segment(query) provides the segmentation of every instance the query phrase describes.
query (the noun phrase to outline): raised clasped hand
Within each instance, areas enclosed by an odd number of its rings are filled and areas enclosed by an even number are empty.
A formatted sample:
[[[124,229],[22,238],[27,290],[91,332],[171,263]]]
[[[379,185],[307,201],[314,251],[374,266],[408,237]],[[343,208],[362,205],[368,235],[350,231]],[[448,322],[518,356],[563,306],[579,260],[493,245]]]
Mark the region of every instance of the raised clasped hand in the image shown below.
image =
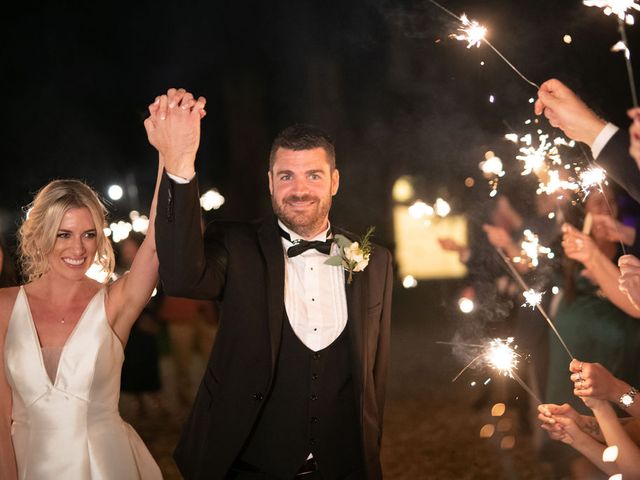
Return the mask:
[[[154,102],[149,106],[149,116],[144,123],[149,141],[158,151],[168,172],[184,178],[191,178],[195,172],[195,159],[200,139],[200,122],[206,113],[204,109],[206,102],[205,97],[200,97],[196,100],[192,94],[183,89],[170,88],[167,93],[156,98]]]

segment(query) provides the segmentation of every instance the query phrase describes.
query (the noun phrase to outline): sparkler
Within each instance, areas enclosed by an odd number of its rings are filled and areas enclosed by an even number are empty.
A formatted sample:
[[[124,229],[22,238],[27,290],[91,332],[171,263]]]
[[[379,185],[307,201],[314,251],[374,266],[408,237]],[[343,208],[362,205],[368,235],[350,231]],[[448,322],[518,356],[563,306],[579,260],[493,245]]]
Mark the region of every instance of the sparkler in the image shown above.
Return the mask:
[[[526,301],[522,306],[530,306],[533,310],[541,303],[544,292],[539,292],[532,289],[530,289],[523,292],[523,295]]]
[[[539,195],[543,193],[549,195],[566,190],[575,192],[581,190],[581,185],[572,178],[566,179],[561,179],[561,169],[570,170],[572,165],[563,163],[559,147],[575,148],[575,141],[568,141],[562,137],[555,137],[551,140],[549,135],[538,129],[537,146],[534,146],[534,137],[531,133],[521,137],[514,133],[505,134],[506,139],[520,146],[516,159],[524,163],[521,175],[528,175],[533,173],[538,177],[539,186],[536,192]]]
[[[627,12],[630,10],[640,11],[640,5],[633,0],[583,0],[583,4],[589,7],[595,7],[602,8],[606,16],[613,14],[617,17],[618,25],[618,29],[624,48],[616,48],[618,44],[614,45],[617,51],[624,51],[625,60],[633,106],[637,107],[638,103],[631,59],[625,27],[625,24],[634,25],[634,18],[632,14]]]
[[[499,179],[505,175],[505,173],[501,159],[495,155],[493,151],[488,151],[484,154],[485,160],[479,163],[479,167],[485,177],[489,179],[489,185],[491,189],[490,193],[490,197],[494,197],[497,193],[498,183],[499,185]]]
[[[540,245],[538,236],[528,229],[523,231],[524,238],[521,243],[521,247],[524,255],[530,259],[530,267],[537,267],[539,264],[539,255],[541,254],[545,255],[549,258],[553,258],[554,255],[550,248]],[[518,257],[518,261],[522,260]]]
[[[496,247],[496,250],[501,258],[508,268],[513,277],[525,292],[531,290],[531,289],[513,265],[510,260],[502,250]],[[536,303],[535,307],[540,313],[548,324],[572,360],[574,357],[559,333],[557,329],[540,303]]]
[[[455,382],[462,374],[465,371],[478,361],[482,360],[484,364],[497,371],[499,375],[506,376],[515,380],[540,404],[544,403],[539,398],[523,380],[519,376],[516,371],[520,356],[516,351],[517,345],[512,346],[514,339],[512,336],[505,339],[496,338],[489,341],[487,345],[469,344],[465,344],[450,342],[435,342],[441,344],[459,345],[482,349],[480,353],[475,357],[453,378],[452,382]],[[486,386],[490,379],[485,382]]]
[[[487,29],[474,20],[469,20],[466,14],[462,14],[459,18],[463,26],[457,29],[463,33],[450,35],[455,39],[468,42],[467,48],[471,48],[473,46],[480,47],[481,41],[486,41],[485,36],[487,32]]]
[[[589,190],[593,187],[598,187],[602,191],[601,185],[606,182],[606,173],[602,168],[598,167],[595,167],[587,169],[579,174],[580,182],[580,187],[583,192],[588,196]]]
[[[482,41],[488,45],[504,62],[526,82],[537,89],[539,89],[539,85],[531,81],[523,74],[496,48],[492,44],[486,37],[487,29],[474,20],[469,20],[465,14],[458,16],[434,0],[428,0],[433,4],[449,15],[461,22],[461,27],[458,28],[459,34],[452,34],[451,37],[459,40],[468,42],[467,48],[474,46],[479,47]]]

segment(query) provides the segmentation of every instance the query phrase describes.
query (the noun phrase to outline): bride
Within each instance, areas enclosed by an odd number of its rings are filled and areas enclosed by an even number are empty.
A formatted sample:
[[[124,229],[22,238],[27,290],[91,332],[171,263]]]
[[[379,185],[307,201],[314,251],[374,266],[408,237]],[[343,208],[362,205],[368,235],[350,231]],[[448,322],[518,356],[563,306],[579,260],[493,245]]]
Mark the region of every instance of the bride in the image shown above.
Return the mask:
[[[55,180],[43,187],[35,197],[28,215],[18,231],[20,262],[28,282],[22,286],[0,290],[0,402],[2,415],[0,429],[0,477],[21,479],[161,478],[159,468],[133,429],[122,421],[118,412],[118,401],[123,349],[134,321],[148,300],[157,281],[158,262],[152,227],[128,275],[106,286],[84,275],[95,260],[108,275],[113,271],[114,257],[111,245],[104,233],[105,210],[94,192],[85,184],[76,180]]]
[[[160,469],[135,431],[120,418],[118,407],[121,368],[124,357],[123,349],[133,324],[149,299],[158,279],[158,263],[154,237],[155,195],[152,204],[148,233],[128,273],[106,286],[85,276],[87,271],[95,261],[108,275],[114,270],[114,257],[111,245],[104,233],[105,210],[95,193],[85,184],[76,180],[55,180],[46,185],[35,197],[28,215],[18,232],[21,267],[28,281],[24,286],[0,289],[0,476],[3,480],[88,479],[162,479]],[[186,115],[192,114],[198,120],[204,115],[203,104],[185,97],[180,104]],[[150,108],[151,112],[167,103],[163,95]]]

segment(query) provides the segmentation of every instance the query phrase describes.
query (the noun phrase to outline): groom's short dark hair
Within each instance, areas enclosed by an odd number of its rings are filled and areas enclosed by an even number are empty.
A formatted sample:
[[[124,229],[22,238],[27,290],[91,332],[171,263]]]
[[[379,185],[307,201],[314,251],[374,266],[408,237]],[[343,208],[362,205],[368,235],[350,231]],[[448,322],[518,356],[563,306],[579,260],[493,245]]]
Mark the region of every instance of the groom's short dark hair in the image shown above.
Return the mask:
[[[314,149],[315,148],[322,148],[326,151],[331,170],[335,169],[335,149],[333,140],[328,134],[319,128],[312,125],[302,124],[294,124],[281,131],[273,141],[269,157],[269,171],[273,168],[276,151],[281,148],[297,151]]]

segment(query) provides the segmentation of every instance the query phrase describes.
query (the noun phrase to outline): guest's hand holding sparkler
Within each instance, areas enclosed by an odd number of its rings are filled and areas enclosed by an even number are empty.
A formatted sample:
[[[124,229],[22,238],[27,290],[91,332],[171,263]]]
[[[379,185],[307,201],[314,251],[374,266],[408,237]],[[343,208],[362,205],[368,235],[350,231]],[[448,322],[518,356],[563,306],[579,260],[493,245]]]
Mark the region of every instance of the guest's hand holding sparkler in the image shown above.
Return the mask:
[[[591,397],[580,397],[587,406],[592,410],[604,437],[608,452],[602,449],[603,445],[598,443],[573,444],[572,446],[582,453],[592,462],[609,475],[616,473],[621,474],[623,478],[637,478],[640,471],[640,449],[638,445],[638,434],[637,421],[623,423],[617,416],[612,406],[608,401]]]
[[[581,415],[570,405],[566,403],[561,405],[553,404],[543,404],[538,406],[538,419],[543,422],[540,427],[547,431],[552,439],[561,441],[562,431],[566,422],[558,422],[558,418],[564,417],[574,422],[583,432],[599,442],[605,442],[596,420],[593,416]]]
[[[640,309],[640,259],[632,255],[624,255],[619,258],[618,263],[620,268],[619,289],[626,294],[631,303]]]
[[[589,268],[599,251],[597,246],[591,237],[579,231],[568,223],[564,223],[562,227],[563,236],[562,245],[567,257],[580,262],[587,268]]]
[[[464,264],[468,263],[470,256],[470,250],[468,246],[460,244],[452,238],[448,237],[439,237],[438,241],[440,245],[443,250],[453,252],[458,254],[460,262]]]
[[[573,359],[570,364],[569,368],[571,372],[570,378],[574,385],[574,394],[582,398],[591,409],[591,405],[587,402],[593,399],[618,403],[623,395],[631,391],[632,387],[628,384],[612,375],[607,369],[598,363],[589,363]],[[640,414],[639,404],[635,403],[627,408],[630,414]]]
[[[488,241],[492,246],[501,251],[510,259],[521,256],[521,250],[520,250],[507,230],[503,228],[488,224],[483,224],[483,229],[487,236]],[[528,271],[527,265],[523,263],[516,263],[515,268],[522,273]]]
[[[538,419],[542,421],[541,428],[547,431],[550,438],[568,444],[587,458],[600,469],[610,475],[617,473],[617,466],[609,462],[603,462],[603,454],[606,448],[604,435],[601,434],[599,425],[594,417],[580,415],[568,404],[559,405],[551,404],[543,404],[538,407],[539,412]]]
[[[610,242],[621,243],[630,246],[634,244],[636,237],[636,229],[633,227],[625,225],[615,219],[611,215],[603,214],[592,214],[592,232],[594,236]]]
[[[580,262],[584,265],[587,271],[582,274],[598,285],[607,299],[630,316],[640,319],[640,311],[620,289],[619,284],[620,271],[609,257],[603,253],[594,239],[584,234],[568,224],[562,225],[563,236],[562,245],[567,257]]]
[[[559,128],[571,139],[585,143],[591,147],[594,141],[602,129],[606,126],[606,122],[595,114],[573,91],[557,79],[550,79],[542,84],[538,92],[538,99],[535,103],[534,108],[536,115],[544,114],[552,126]]]
[[[629,151],[630,155],[634,158],[637,165],[640,169],[640,108],[634,108],[627,111],[629,117],[633,120],[629,128],[630,142],[630,147]]]

